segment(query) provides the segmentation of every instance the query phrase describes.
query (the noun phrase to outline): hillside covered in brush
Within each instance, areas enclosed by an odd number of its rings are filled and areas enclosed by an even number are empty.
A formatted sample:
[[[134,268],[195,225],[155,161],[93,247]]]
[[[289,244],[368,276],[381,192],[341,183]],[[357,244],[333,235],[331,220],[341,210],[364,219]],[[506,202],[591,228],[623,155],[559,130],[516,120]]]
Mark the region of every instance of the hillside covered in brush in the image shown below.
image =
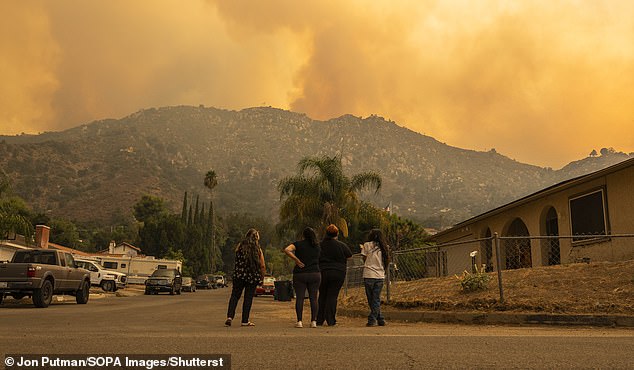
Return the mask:
[[[563,180],[599,169],[628,158],[627,154],[611,151],[575,162],[558,171],[517,162],[493,151],[481,152],[452,147],[376,116],[361,118],[348,115],[326,121],[316,121],[302,114],[271,108],[255,108],[233,111],[202,107],[181,106],[143,110],[121,119],[108,119],[94,122],[61,132],[0,137],[0,168],[11,178],[14,191],[38,211],[82,222],[115,223],[123,217],[129,217],[132,205],[145,193],[166,199],[174,211],[178,211],[185,191],[207,200],[210,196],[203,185],[204,174],[212,168],[218,176],[218,185],[214,191],[214,201],[219,213],[247,212],[276,219],[279,205],[278,181],[295,173],[298,161],[305,156],[341,156],[344,168],[349,175],[368,170],[376,171],[383,176],[383,186],[379,194],[366,194],[364,199],[382,208],[391,202],[396,213],[431,226],[447,226]]]

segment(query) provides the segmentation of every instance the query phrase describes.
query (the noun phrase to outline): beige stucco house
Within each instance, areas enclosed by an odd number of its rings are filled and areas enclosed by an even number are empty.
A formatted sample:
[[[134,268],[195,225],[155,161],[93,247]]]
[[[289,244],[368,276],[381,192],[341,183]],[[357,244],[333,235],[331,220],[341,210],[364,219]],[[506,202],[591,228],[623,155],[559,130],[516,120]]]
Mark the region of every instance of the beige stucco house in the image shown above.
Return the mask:
[[[471,262],[470,254],[475,254],[474,260],[478,265],[485,264],[490,271],[498,268],[495,242],[491,237],[497,233],[500,238],[500,264],[502,269],[524,268],[582,261],[617,261],[634,259],[634,237],[619,237],[618,235],[634,234],[634,158],[599,171],[562,182],[467,220],[432,236],[428,240],[438,244],[440,257],[434,263],[444,264],[439,271],[443,271],[442,275],[460,273],[465,270],[470,270]]]

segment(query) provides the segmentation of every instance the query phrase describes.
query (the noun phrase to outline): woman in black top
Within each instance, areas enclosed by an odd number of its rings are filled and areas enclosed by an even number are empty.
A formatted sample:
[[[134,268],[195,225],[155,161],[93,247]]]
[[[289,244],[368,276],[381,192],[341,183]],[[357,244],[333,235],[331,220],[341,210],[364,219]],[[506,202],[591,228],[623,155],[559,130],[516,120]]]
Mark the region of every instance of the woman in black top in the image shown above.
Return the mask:
[[[305,290],[308,290],[311,308],[311,328],[316,327],[317,314],[318,308],[317,295],[321,279],[319,264],[320,247],[315,232],[312,228],[308,227],[303,230],[303,240],[294,242],[285,248],[284,252],[292,259],[294,260],[296,265],[293,270],[293,283],[296,294],[296,308],[297,321],[296,328],[303,328],[302,320]]]
[[[225,326],[230,326],[235,315],[237,304],[244,289],[244,299],[242,309],[241,326],[256,326],[249,320],[250,310],[257,285],[262,282],[265,271],[265,263],[263,254],[259,244],[259,234],[257,230],[253,229],[249,229],[244,238],[236,247],[235,252],[235,265],[232,284],[232,292],[229,302]]]
[[[330,327],[336,325],[336,313],[338,294],[345,280],[347,264],[347,259],[351,257],[352,253],[348,246],[337,239],[339,230],[336,226],[331,224],[326,228],[326,236],[320,244],[321,248],[321,252],[319,260],[319,265],[321,272],[321,282],[319,290],[319,309],[317,319],[317,325],[322,325],[325,320]]]

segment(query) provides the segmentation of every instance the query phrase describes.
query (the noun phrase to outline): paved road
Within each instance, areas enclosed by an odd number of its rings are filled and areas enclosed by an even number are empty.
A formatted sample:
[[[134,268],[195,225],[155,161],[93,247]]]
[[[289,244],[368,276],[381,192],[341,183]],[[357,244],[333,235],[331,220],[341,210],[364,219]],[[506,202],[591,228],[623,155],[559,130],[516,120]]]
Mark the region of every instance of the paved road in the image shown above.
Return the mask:
[[[332,327],[294,329],[293,302],[277,302],[268,297],[255,298],[252,319],[256,327],[223,327],[229,288],[173,296],[165,295],[154,296],[110,297],[91,300],[86,306],[72,303],[56,303],[46,309],[36,309],[26,303],[14,305],[9,298],[0,308],[0,350],[2,357],[9,353],[61,354],[66,353],[151,354],[195,354],[199,353],[232,354],[233,369],[355,369],[489,368],[634,368],[634,329],[472,326],[414,323],[390,323],[385,327],[365,328],[363,319],[340,318],[340,325]]]

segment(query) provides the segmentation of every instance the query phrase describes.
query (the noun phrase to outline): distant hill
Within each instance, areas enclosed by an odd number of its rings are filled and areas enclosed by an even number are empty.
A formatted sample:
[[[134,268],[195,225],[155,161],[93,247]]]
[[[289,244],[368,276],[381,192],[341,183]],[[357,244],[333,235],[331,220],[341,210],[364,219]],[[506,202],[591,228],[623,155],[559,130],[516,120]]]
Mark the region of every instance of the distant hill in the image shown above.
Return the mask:
[[[37,210],[82,222],[114,223],[130,214],[132,205],[145,193],[166,198],[174,211],[179,211],[184,191],[208,201],[209,193],[202,185],[205,172],[212,169],[219,175],[214,197],[219,212],[250,212],[276,219],[279,202],[278,183],[281,178],[295,174],[297,162],[304,156],[341,154],[345,170],[351,175],[366,170],[378,171],[384,178],[384,186],[378,195],[366,194],[365,199],[382,208],[392,201],[394,210],[400,215],[420,221],[429,226],[448,225],[465,219],[560,181],[602,168],[631,157],[626,154],[609,151],[602,155],[576,161],[557,171],[517,162],[493,151],[480,152],[452,147],[376,116],[363,119],[348,115],[326,121],[316,121],[302,114],[271,108],[255,108],[233,111],[202,107],[181,106],[142,110],[120,120],[109,119],[98,121],[61,132],[0,137],[0,168],[12,178],[14,191]]]

